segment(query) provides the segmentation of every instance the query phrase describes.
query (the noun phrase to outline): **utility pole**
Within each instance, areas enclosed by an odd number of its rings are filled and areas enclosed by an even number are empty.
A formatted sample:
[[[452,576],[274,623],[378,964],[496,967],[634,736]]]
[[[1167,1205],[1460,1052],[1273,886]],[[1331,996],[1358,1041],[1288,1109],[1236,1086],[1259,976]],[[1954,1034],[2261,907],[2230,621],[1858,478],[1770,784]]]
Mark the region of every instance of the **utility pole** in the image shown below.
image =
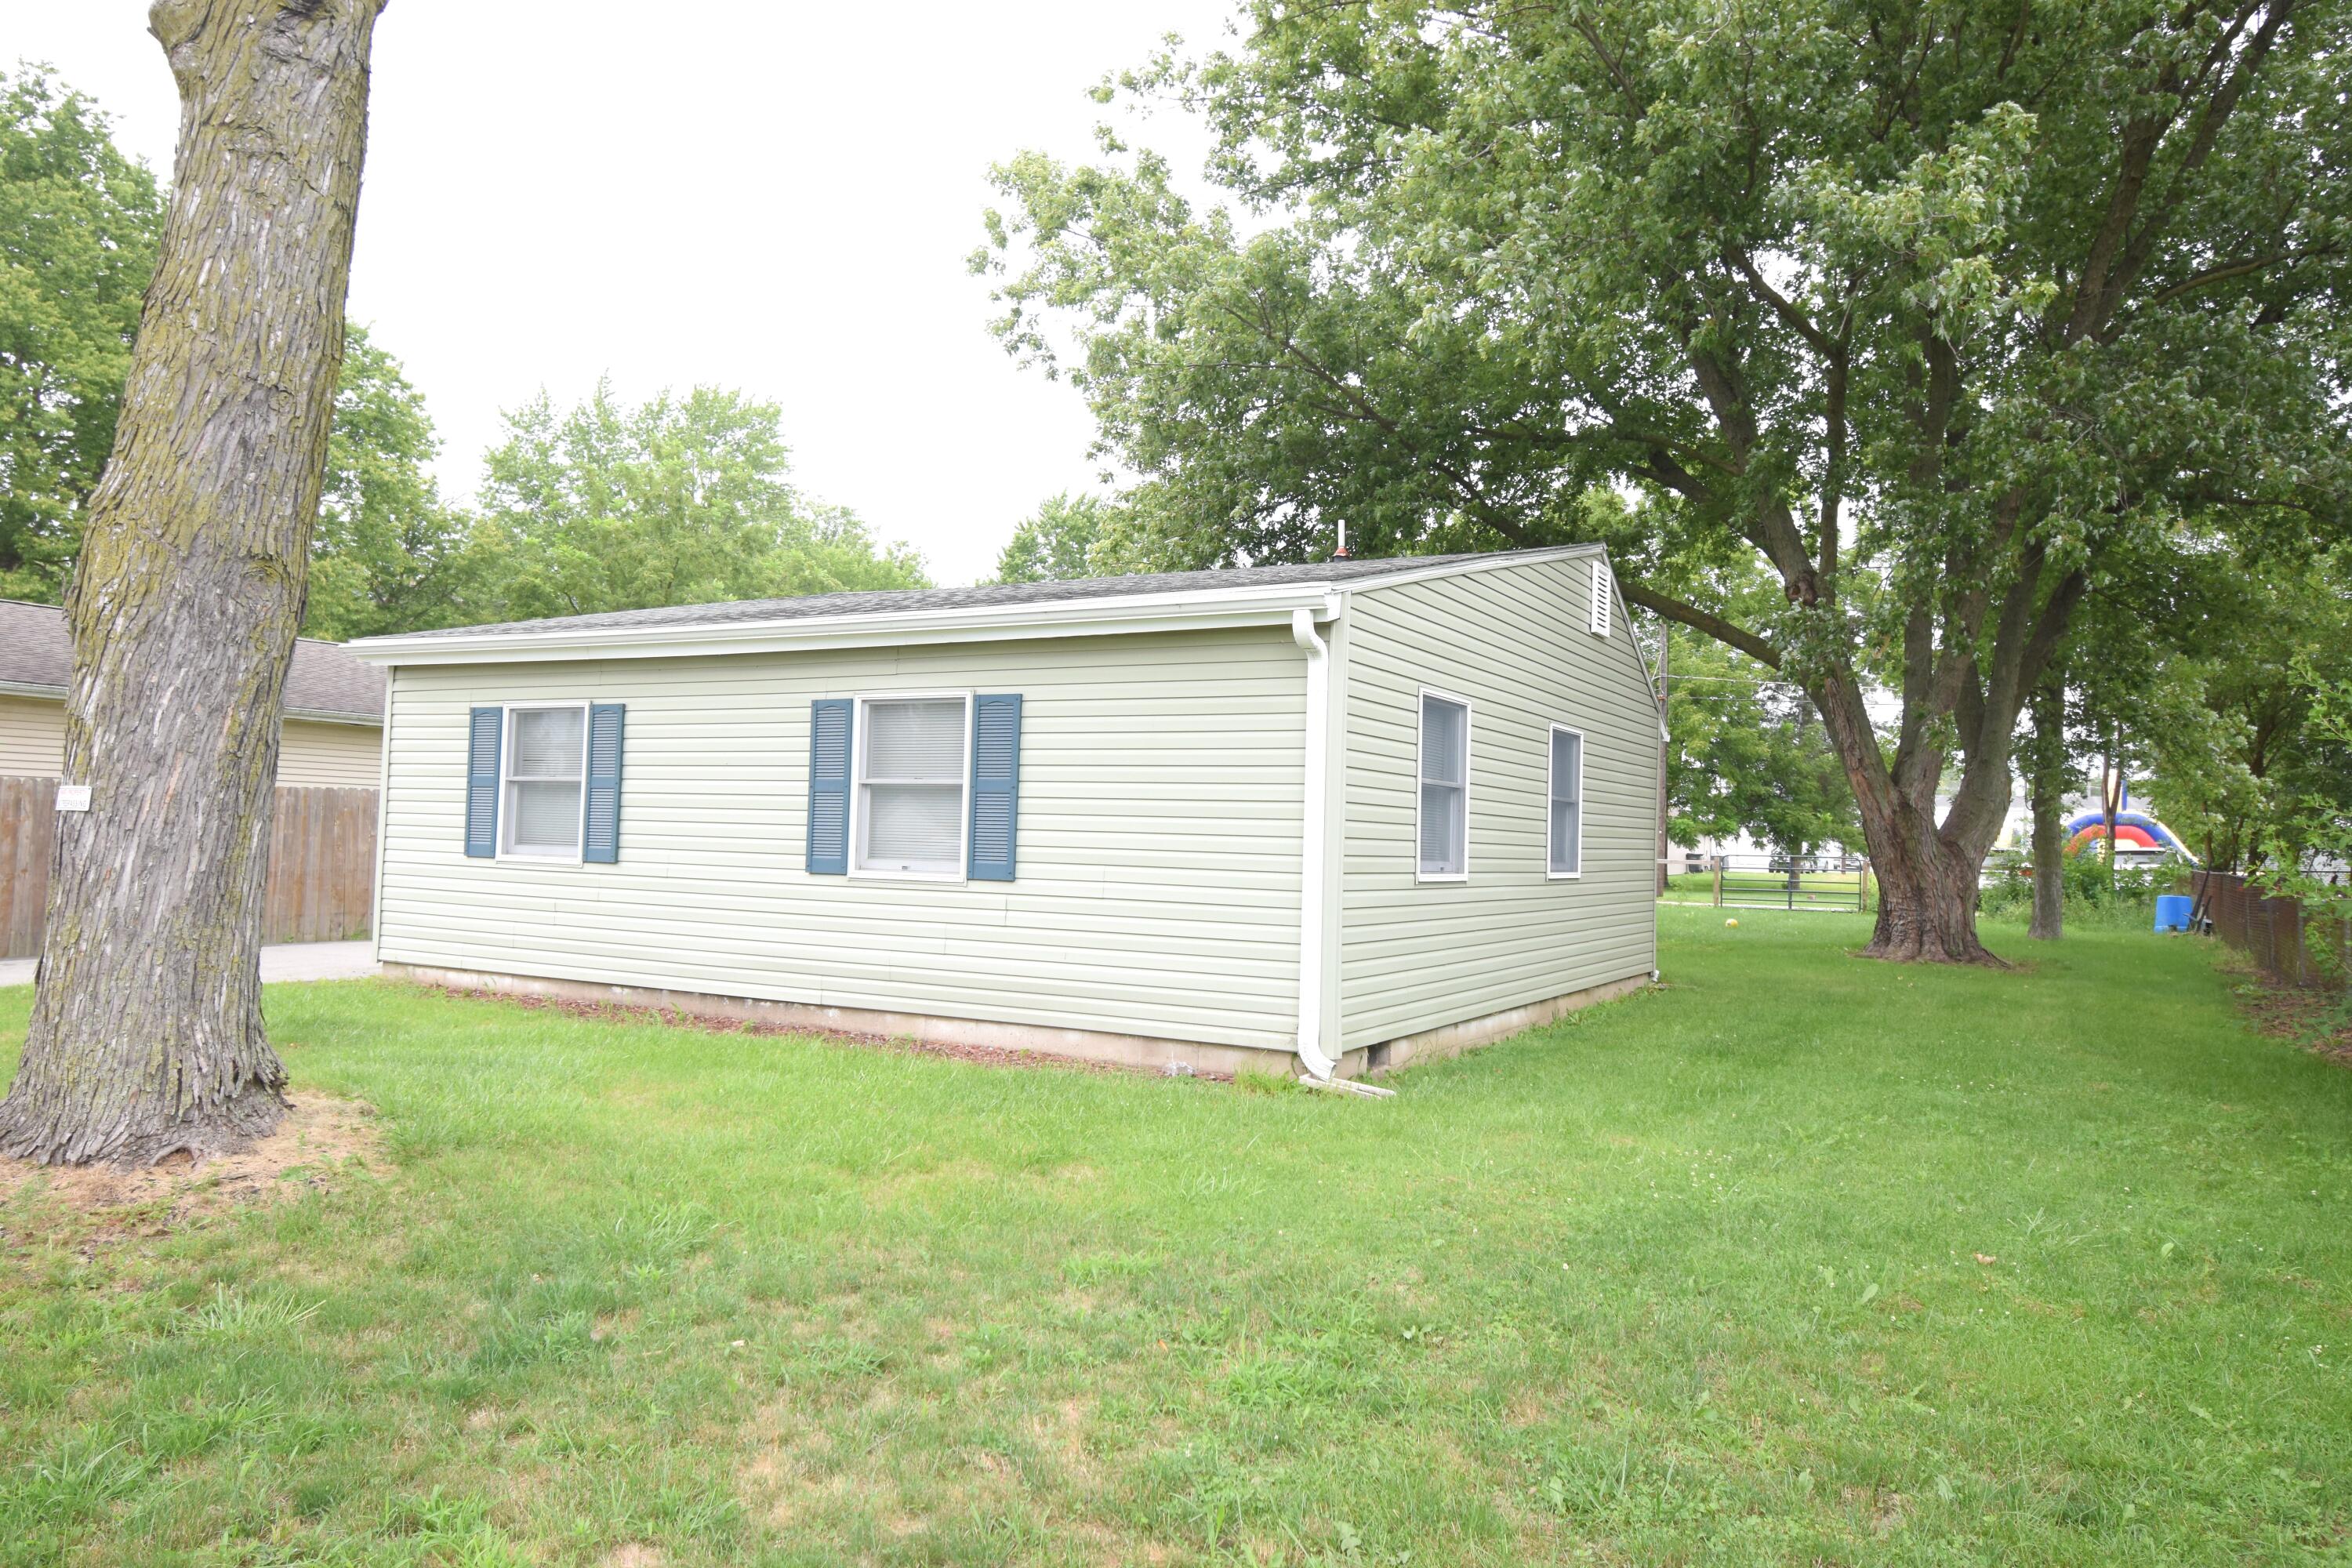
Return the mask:
[[[1670,624],[1660,616],[1658,630],[1657,698],[1661,736],[1657,773],[1657,808],[1655,893],[1663,897],[1668,887],[1668,795],[1667,773],[1669,752],[1666,727]]]

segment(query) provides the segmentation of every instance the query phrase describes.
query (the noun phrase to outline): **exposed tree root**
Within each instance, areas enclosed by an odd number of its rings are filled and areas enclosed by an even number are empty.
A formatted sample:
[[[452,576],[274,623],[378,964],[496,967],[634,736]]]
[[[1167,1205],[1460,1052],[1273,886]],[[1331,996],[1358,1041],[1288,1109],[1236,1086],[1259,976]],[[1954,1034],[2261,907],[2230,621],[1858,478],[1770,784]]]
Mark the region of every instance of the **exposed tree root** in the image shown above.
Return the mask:
[[[248,1082],[241,1092],[218,1104],[169,1121],[133,1118],[94,1128],[26,1099],[0,1109],[0,1156],[43,1165],[108,1164],[119,1170],[142,1169],[184,1152],[195,1166],[215,1157],[243,1152],[278,1130],[291,1105],[276,1085]]]
[[[1972,951],[1963,948],[1957,951],[1942,945],[1917,942],[1906,943],[1885,943],[1875,941],[1857,952],[1857,956],[1893,963],[1938,963],[1978,966],[2008,971],[2015,966],[1978,943]]]

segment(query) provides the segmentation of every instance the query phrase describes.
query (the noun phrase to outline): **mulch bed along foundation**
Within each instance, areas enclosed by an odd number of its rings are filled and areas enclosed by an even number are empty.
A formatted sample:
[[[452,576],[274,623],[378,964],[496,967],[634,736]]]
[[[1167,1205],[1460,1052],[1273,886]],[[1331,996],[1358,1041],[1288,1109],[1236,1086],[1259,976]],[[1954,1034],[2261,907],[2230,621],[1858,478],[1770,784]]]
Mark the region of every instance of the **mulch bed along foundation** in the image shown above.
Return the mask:
[[[991,1068],[1045,1068],[1102,1074],[1152,1074],[1152,1070],[1038,1052],[976,1045],[920,1040],[909,1036],[891,1036],[737,1018],[656,1006],[643,1006],[478,988],[447,992],[471,999],[558,1012],[582,1019],[689,1028],[708,1033],[794,1037],[951,1059]],[[1199,1068],[1192,1076],[1213,1080],[1229,1080],[1232,1075]]]

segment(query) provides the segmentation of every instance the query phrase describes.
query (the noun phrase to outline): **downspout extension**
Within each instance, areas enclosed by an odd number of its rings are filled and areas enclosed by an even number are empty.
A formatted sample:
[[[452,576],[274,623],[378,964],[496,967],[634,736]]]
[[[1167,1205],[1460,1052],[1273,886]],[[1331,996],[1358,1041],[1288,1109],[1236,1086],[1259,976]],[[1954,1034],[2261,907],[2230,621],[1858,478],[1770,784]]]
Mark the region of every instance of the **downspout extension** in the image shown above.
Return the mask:
[[[1298,607],[1292,615],[1292,637],[1307,657],[1303,836],[1297,1053],[1310,1081],[1330,1084],[1336,1064],[1321,1050],[1328,821],[1328,767],[1329,691],[1329,647],[1316,631],[1312,611]]]

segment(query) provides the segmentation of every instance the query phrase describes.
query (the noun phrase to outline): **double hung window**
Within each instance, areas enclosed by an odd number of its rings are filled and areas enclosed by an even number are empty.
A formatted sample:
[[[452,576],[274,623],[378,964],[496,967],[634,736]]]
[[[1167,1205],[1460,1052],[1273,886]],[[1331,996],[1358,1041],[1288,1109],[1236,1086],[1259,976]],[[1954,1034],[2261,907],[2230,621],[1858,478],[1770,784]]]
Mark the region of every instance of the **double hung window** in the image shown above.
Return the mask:
[[[577,858],[581,856],[586,751],[587,710],[583,704],[509,709],[503,789],[504,854]]]
[[[1467,802],[1470,710],[1468,703],[1425,691],[1421,701],[1419,752],[1418,856],[1417,875],[1421,880],[1464,879],[1467,873]]]
[[[1550,729],[1548,875],[1556,878],[1574,877],[1580,873],[1580,834],[1582,736],[1580,732],[1557,724]]]
[[[961,879],[966,873],[965,839],[968,819],[970,698],[959,696],[861,700],[856,735],[855,871]]]

